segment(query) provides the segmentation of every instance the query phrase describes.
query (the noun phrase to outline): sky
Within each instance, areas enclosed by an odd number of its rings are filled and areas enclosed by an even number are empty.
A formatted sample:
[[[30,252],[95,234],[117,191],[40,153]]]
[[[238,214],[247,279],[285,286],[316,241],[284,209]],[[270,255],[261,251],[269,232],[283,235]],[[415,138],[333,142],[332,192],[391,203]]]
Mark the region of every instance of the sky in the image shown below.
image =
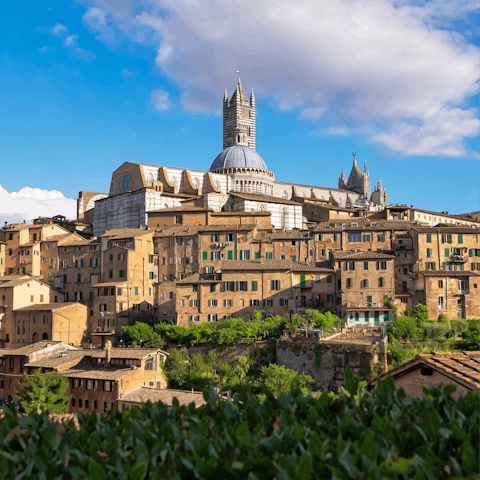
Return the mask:
[[[480,210],[479,45],[480,17],[476,0],[393,1],[389,0],[245,0],[238,2],[215,0],[87,0],[83,1],[8,2],[2,5],[0,57],[0,223],[61,214],[75,219],[78,191],[108,192],[112,172],[126,161],[207,170],[222,148],[222,99],[226,88],[231,97],[240,68],[242,85],[248,94],[253,87],[257,104],[257,150],[277,180],[336,188],[342,165],[348,177],[355,151],[361,167],[366,159],[372,189],[379,177],[389,193],[389,202],[458,214]]]

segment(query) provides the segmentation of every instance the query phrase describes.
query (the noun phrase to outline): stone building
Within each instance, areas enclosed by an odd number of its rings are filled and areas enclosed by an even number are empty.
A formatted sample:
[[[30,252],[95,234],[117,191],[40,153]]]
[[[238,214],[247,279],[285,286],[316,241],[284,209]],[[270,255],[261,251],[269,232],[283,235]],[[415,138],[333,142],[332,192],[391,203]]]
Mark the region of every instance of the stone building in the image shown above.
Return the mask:
[[[256,110],[254,93],[247,97],[239,79],[235,90],[230,100],[226,94],[223,101],[223,150],[215,157],[208,171],[126,162],[113,173],[108,195],[91,192],[80,192],[78,204],[78,218],[86,218],[87,213],[94,216],[94,233],[98,236],[112,228],[134,228],[148,225],[149,212],[181,206],[185,202],[194,201],[196,206],[220,211],[271,211],[271,223],[274,228],[302,228],[302,205],[295,198],[309,199],[338,207],[374,211],[383,208],[388,202],[388,196],[380,182],[371,195],[369,173],[365,166],[363,172],[359,170],[355,159],[349,179],[341,178],[338,189],[276,181],[274,173],[256,150]]]
[[[188,327],[190,321],[200,323],[227,319],[231,317],[249,320],[257,310],[263,310],[266,315],[282,315],[290,313],[302,313],[307,308],[321,308],[322,303],[330,303],[333,308],[333,286],[332,277],[334,270],[319,265],[288,261],[266,260],[262,258],[257,260],[228,260],[221,262],[216,273],[194,274],[176,282],[175,307],[177,313],[176,324]]]
[[[386,321],[393,320],[393,310],[384,303],[385,295],[389,300],[394,301],[395,286],[394,281],[394,256],[377,252],[353,251],[347,252],[335,251],[332,260],[337,265],[336,291],[337,315],[342,318],[347,317],[347,326],[362,325],[379,326]]]
[[[388,376],[393,376],[397,388],[402,388],[408,398],[424,398],[423,388],[444,387],[452,385],[456,387],[456,391],[451,396],[457,400],[460,396],[464,396],[470,393],[478,393],[480,389],[480,352],[460,352],[459,353],[443,352],[418,355],[411,360],[369,381],[369,388],[375,387],[379,379],[383,380]]]
[[[5,260],[6,242],[2,241],[0,241],[0,277],[5,275]]]
[[[14,325],[12,339],[9,347],[21,346],[27,343],[35,343],[41,340],[49,340],[62,342],[71,345],[80,345],[86,342],[88,337],[87,311],[87,307],[77,302],[71,302],[67,303],[56,303],[36,304],[19,308],[13,310],[13,321]]]

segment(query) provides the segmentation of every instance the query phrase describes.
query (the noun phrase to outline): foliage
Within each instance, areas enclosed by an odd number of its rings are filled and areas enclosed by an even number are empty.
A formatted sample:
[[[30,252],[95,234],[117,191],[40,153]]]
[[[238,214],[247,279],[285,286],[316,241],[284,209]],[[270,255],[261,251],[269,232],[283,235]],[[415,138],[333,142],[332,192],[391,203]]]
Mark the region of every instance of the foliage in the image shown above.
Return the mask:
[[[445,325],[448,331],[449,331],[452,329],[451,322],[447,315],[443,313],[441,314],[440,314],[438,318],[438,322]]]
[[[445,324],[433,321],[435,322],[430,322],[422,323],[420,326],[421,331],[423,332],[423,336],[425,340],[432,340],[437,341],[441,339],[445,339],[446,336],[449,332],[449,330]]]
[[[396,391],[392,377],[380,382],[375,390],[358,395],[362,386],[346,373],[345,391],[337,394],[323,392],[313,397],[303,396],[298,383],[292,385],[290,392],[275,396],[268,391],[263,403],[245,387],[239,392],[233,402],[221,401],[212,392],[206,395],[207,404],[197,409],[193,405],[180,407],[177,402],[170,408],[160,403],[122,412],[114,410],[107,416],[79,414],[79,431],[72,422],[65,424],[51,423],[46,415],[19,416],[13,411],[5,411],[0,423],[0,436],[3,440],[0,449],[0,478],[34,479],[123,480],[133,479],[138,480],[227,478],[231,480],[294,479],[311,480],[315,478],[416,480],[458,478],[476,478],[478,471],[480,396],[471,394],[456,401],[450,396],[455,387],[425,390],[424,399],[407,399],[402,389]]]
[[[68,402],[70,398],[66,395],[68,388],[68,379],[59,373],[54,372],[43,374],[39,368],[34,370],[34,374],[30,375],[24,372],[24,382],[18,383],[19,390],[15,392],[17,398],[26,413],[30,414],[37,411],[40,407],[45,411],[49,413],[68,413]]]
[[[383,298],[383,302],[387,307],[392,309],[393,311],[393,315],[395,321],[398,317],[398,308],[390,299],[387,295],[384,295]]]
[[[470,320],[468,323],[468,327],[465,331],[465,340],[467,344],[467,348],[470,350],[480,350],[480,320]]]
[[[394,335],[396,339],[408,340],[415,341],[418,337],[419,331],[416,320],[412,317],[403,316],[398,317],[394,320],[392,325],[388,327],[388,331]]]
[[[454,339],[468,327],[468,323],[466,320],[460,319],[453,319],[449,322],[451,323],[451,328],[453,333]]]
[[[305,395],[307,392],[306,384],[313,381],[311,376],[303,374],[299,375],[294,370],[286,368],[285,366],[279,366],[275,364],[271,364],[262,367],[259,379],[263,387],[261,391],[265,394],[267,391],[277,399],[278,393],[287,392],[290,390],[290,386],[293,381],[298,378],[300,391]]]
[[[315,351],[315,363],[318,368],[322,367],[321,366],[322,355],[323,353],[322,349],[322,345],[323,344],[319,343],[315,346],[314,353]]]
[[[419,325],[424,322],[428,322],[429,319],[428,314],[428,310],[426,306],[422,304],[418,303],[415,307],[411,316],[415,318],[417,322],[417,326],[421,326]]]

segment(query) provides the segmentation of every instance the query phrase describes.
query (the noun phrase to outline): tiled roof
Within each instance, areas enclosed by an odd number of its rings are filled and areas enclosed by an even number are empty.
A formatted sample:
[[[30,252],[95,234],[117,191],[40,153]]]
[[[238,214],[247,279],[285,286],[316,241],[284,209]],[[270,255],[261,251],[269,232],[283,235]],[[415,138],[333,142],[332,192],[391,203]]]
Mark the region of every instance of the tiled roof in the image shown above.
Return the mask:
[[[11,274],[13,275],[8,275],[0,276],[0,284],[14,280],[23,279],[32,279],[34,278],[29,275],[25,275],[19,274],[21,275],[15,274]]]
[[[228,194],[247,200],[256,201],[260,202],[276,204],[281,204],[294,205],[301,206],[301,204],[297,202],[290,200],[272,196],[264,194],[252,193],[232,191]]]
[[[118,401],[137,403],[145,403],[149,401],[153,403],[161,401],[164,405],[171,406],[173,405],[173,399],[176,397],[180,405],[189,405],[193,402],[197,408],[205,404],[206,404],[202,392],[194,391],[170,389],[163,389],[161,390],[149,387],[143,386],[135,389],[118,399]]]
[[[474,351],[469,352],[465,351],[460,353],[444,352],[417,355],[411,360],[394,369],[379,376],[372,380],[373,384],[379,378],[383,379],[390,375],[396,378],[408,373],[417,368],[423,365],[428,366],[434,370],[438,371],[468,388],[472,390],[480,390],[480,351]]]
[[[463,215],[454,215],[446,213],[431,211],[423,209],[415,208],[414,209],[415,211],[441,217],[446,217],[454,219],[463,220],[471,222],[478,223],[478,221],[470,217]]]
[[[50,311],[59,310],[71,306],[76,303],[79,305],[83,305],[77,302],[69,302],[65,303],[56,303],[36,304],[32,305],[15,309],[14,312],[23,311]]]
[[[271,212],[267,211],[259,211],[243,212],[239,211],[237,212],[233,211],[235,212],[214,212],[210,215],[213,217],[220,217],[239,216],[271,216]]]
[[[39,239],[38,241],[34,241],[25,243],[21,245],[19,245],[20,248],[29,247],[36,246],[34,245],[39,245],[41,243]]]
[[[469,276],[475,277],[479,277],[480,273],[473,271],[456,271],[438,270],[430,271],[422,271],[414,272],[422,275],[426,277],[471,277]]]
[[[16,349],[15,349],[14,355],[24,355],[24,356],[32,354],[49,347],[56,346],[57,348],[51,350],[54,351],[59,351],[56,349],[69,350],[77,350],[73,347],[71,347],[59,341],[41,341]]]
[[[193,273],[195,274],[188,276],[183,279],[177,281],[176,284],[206,284],[219,283],[220,280],[215,280],[212,278],[207,277],[206,278],[204,274],[197,273]]]
[[[154,213],[164,213],[185,212],[212,212],[213,210],[208,208],[204,208],[195,206],[190,206],[184,205],[182,206],[160,209],[146,212],[149,214]]]
[[[89,379],[112,380],[118,380],[124,376],[130,374],[135,369],[130,366],[121,367],[113,366],[106,368],[103,366],[77,366],[62,372],[62,373],[69,378],[82,378]]]
[[[332,273],[334,270],[329,268],[325,268],[322,263],[316,262],[318,263],[295,262],[291,260],[268,260],[264,259],[262,260],[228,260],[224,261],[220,269],[221,271],[242,270],[256,270],[261,271],[274,270],[291,270],[301,272],[305,271],[314,272]]]
[[[419,233],[428,233],[453,234],[451,233],[458,234],[474,234],[478,235],[478,229],[467,226],[460,226],[451,224],[453,225],[445,225],[432,227],[414,226],[413,225],[412,229]]]
[[[153,231],[149,229],[141,228],[123,228],[119,229],[113,229],[106,232],[101,237],[109,237],[109,239],[121,239],[141,236],[153,233]]]
[[[66,234],[54,235],[52,236],[42,240],[42,244],[44,242],[49,242],[58,241],[67,237],[71,235],[70,233]]]
[[[333,251],[333,259],[336,260],[380,260],[382,259],[387,260],[394,259],[396,256],[386,254],[379,252],[375,252],[363,251],[359,252],[337,251]]]
[[[24,365],[28,367],[45,368],[50,368],[54,369],[71,362],[76,361],[80,362],[86,355],[89,351],[81,350],[74,351],[65,351],[55,352],[51,354],[43,356],[37,359],[33,360]]]
[[[266,242],[281,240],[299,240],[314,239],[307,231],[303,231],[298,229],[294,229],[289,231],[280,231],[276,230],[271,232],[261,234],[261,235],[255,238],[255,241],[261,241],[259,242],[268,241]]]
[[[0,348],[0,357],[5,357],[3,356],[11,355],[15,354],[17,349]]]
[[[128,281],[124,280],[122,281],[118,281],[106,282],[98,283],[94,285],[93,284],[93,288],[100,287],[114,287],[118,285],[124,284]]]
[[[250,231],[255,228],[255,224],[232,224],[228,225],[209,225],[177,226],[157,227],[154,236],[156,238],[162,238],[174,236],[193,236],[200,232],[227,232]]]
[[[160,349],[152,348],[111,348],[111,358],[139,359],[144,359],[149,357],[156,353],[160,353],[164,355],[168,355],[168,353]],[[106,354],[105,349],[91,349],[86,351],[86,355],[95,358],[105,358]]]
[[[352,231],[367,230],[371,231],[394,230],[407,230],[417,223],[407,220],[388,220],[361,218],[352,218],[348,219],[334,219],[327,222],[320,222],[313,232],[318,233],[341,232],[343,227],[343,231]],[[357,226],[352,226],[353,223]]]
[[[30,277],[26,277],[14,279],[7,281],[4,282],[3,279],[5,277],[0,277],[0,288],[9,288],[21,285],[28,282],[36,280],[34,278]]]

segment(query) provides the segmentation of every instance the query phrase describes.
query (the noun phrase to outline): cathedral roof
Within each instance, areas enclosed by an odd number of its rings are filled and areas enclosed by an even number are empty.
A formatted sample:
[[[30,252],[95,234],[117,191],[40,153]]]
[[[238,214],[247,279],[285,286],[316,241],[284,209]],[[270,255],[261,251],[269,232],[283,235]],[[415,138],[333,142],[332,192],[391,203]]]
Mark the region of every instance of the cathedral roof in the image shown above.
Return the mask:
[[[233,168],[251,168],[268,170],[267,165],[259,154],[255,151],[245,146],[239,145],[234,145],[223,150],[215,159],[210,167],[210,171],[215,171],[220,169]]]

